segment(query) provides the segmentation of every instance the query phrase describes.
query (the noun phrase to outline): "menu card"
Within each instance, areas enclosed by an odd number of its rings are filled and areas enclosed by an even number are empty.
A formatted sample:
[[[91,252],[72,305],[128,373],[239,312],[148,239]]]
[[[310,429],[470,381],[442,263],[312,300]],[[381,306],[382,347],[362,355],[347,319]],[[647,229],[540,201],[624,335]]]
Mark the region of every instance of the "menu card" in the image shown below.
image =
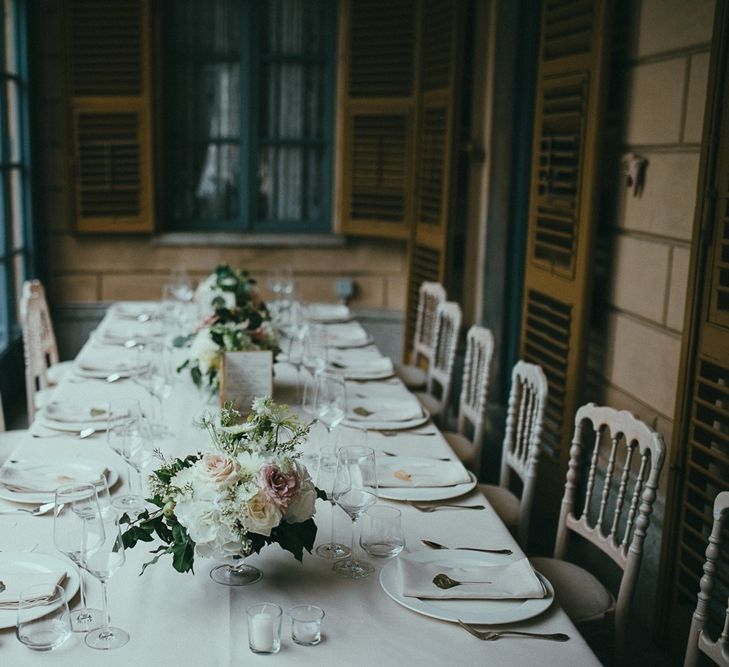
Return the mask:
[[[270,351],[250,351],[224,352],[220,372],[220,397],[221,407],[228,401],[232,401],[235,409],[245,416],[250,413],[252,400],[256,397],[267,396],[272,396],[273,390],[273,355]]]

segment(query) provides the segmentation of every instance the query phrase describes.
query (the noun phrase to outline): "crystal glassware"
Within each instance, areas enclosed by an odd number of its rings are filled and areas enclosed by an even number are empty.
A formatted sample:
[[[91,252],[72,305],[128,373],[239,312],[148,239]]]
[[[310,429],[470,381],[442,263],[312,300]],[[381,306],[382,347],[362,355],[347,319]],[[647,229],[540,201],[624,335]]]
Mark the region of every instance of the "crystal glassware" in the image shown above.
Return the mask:
[[[339,449],[332,495],[335,501],[352,519],[352,531],[351,554],[349,558],[335,562],[333,568],[335,572],[352,579],[368,577],[374,570],[373,566],[358,561],[355,553],[356,537],[356,522],[365,512],[377,502],[377,481],[374,449],[362,446],[346,446]]]
[[[18,640],[29,648],[38,651],[49,651],[55,649],[65,642],[72,633],[69,616],[69,611],[63,586],[56,585],[51,588],[45,584],[39,584],[24,589],[20,592],[17,613],[16,636]]]
[[[363,515],[360,538],[360,546],[371,556],[379,558],[390,558],[398,555],[403,549],[405,545],[400,510],[394,507],[379,505],[374,505]]]
[[[94,539],[98,539],[99,526],[86,521],[85,516],[99,512],[95,486],[91,484],[71,484],[61,485],[55,491],[54,500],[53,540],[56,549],[70,558],[79,569],[80,584],[79,589],[80,607],[70,613],[71,629],[76,632],[87,632],[101,626],[103,622],[103,614],[101,610],[87,607],[86,594],[83,572],[84,544],[93,544]]]
[[[210,578],[217,583],[229,586],[243,586],[255,583],[263,577],[263,573],[257,568],[249,564],[246,564],[243,556],[239,557],[235,557],[233,564],[225,564],[217,566],[210,571]]]
[[[291,620],[291,637],[294,642],[300,645],[307,646],[311,646],[319,644],[321,640],[321,624],[325,614],[324,610],[317,606],[308,604],[293,606],[288,610],[288,614]]]
[[[110,401],[108,407],[107,440],[107,444],[123,458],[124,447],[127,431],[131,424],[141,418],[141,408],[138,400],[130,398],[119,398]],[[131,490],[134,470],[130,464],[129,469],[129,493],[114,499],[113,506],[123,512],[141,511],[144,505],[139,494],[134,494]]]
[[[335,452],[326,449],[322,449],[319,454],[319,459],[316,480],[317,487],[325,492],[331,505],[331,517],[330,540],[328,543],[318,545],[315,551],[321,557],[332,560],[337,560],[348,556],[352,553],[349,548],[343,544],[334,541],[335,515],[335,510],[336,504],[332,494],[337,470],[337,457]]]
[[[100,650],[109,650],[119,648],[128,643],[130,637],[128,633],[120,628],[111,626],[108,608],[107,583],[110,577],[121,568],[125,561],[125,553],[120,528],[116,516],[103,516],[97,505],[98,518],[102,524],[101,543],[96,539],[84,549],[83,567],[101,583],[103,608],[103,622],[101,627],[86,634],[84,640],[87,646]],[[92,520],[97,517],[90,516],[88,520]],[[95,521],[92,526],[99,525]]]

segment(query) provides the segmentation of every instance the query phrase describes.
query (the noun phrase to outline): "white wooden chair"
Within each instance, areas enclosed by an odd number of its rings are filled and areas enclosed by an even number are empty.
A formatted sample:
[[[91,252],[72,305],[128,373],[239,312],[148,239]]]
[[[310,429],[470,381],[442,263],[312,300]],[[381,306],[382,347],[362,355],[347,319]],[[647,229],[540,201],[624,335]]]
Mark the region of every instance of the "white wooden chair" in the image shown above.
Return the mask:
[[[556,591],[559,602],[574,624],[581,625],[596,622],[612,622],[614,628],[615,664],[621,664],[630,603],[636,587],[643,547],[665,454],[665,446],[661,436],[629,412],[588,404],[578,409],[558,527],[554,558],[532,558],[532,564],[550,580]],[[622,570],[617,599],[588,571],[563,559],[571,532],[584,538],[610,557]],[[583,436],[588,427],[595,435],[595,442],[584,483],[585,500],[579,517],[576,508],[578,503],[576,492],[584,447]],[[609,450],[605,461],[604,480],[600,485],[597,479],[598,464],[605,449]]]
[[[494,340],[492,332],[488,329],[474,324],[468,331],[462,383],[459,405],[457,432],[445,431],[443,435],[456,454],[466,467],[477,474],[480,469],[482,445],[485,422],[490,372],[494,349]]]
[[[415,329],[410,363],[406,365],[400,364],[395,365],[396,374],[410,390],[419,390],[425,388],[427,383],[427,373],[420,364],[430,364],[434,349],[436,314],[437,306],[446,301],[446,291],[440,283],[426,281],[422,283],[419,289],[419,296]]]
[[[513,369],[503,445],[499,485],[482,484],[477,486],[503,521],[517,537],[521,546],[526,549],[531,512],[536,484],[545,406],[547,401],[548,387],[546,376],[540,366],[518,360]],[[517,474],[522,483],[521,498],[517,497],[509,488],[511,473]]]
[[[63,375],[70,367],[69,362],[59,363],[58,349],[43,285],[37,280],[30,280],[23,284],[20,303],[20,316],[24,348],[27,408],[29,424],[33,421],[36,410],[42,406],[48,395],[49,388],[59,382]]]
[[[705,633],[704,628],[708,615],[708,609],[711,599],[717,572],[717,562],[720,556],[721,535],[726,517],[726,511],[729,506],[729,492],[725,491],[718,494],[715,499],[713,511],[714,521],[706,552],[706,559],[701,580],[696,609],[693,614],[684,663],[684,667],[695,667],[701,664],[701,652],[707,656],[718,665],[729,666],[729,607],[728,605],[722,631],[718,639],[714,641]]]
[[[426,388],[425,392],[415,392],[415,396],[430,413],[434,420],[438,421],[446,415],[452,380],[452,375],[462,316],[460,306],[455,302],[445,302],[438,305],[436,312],[436,321],[434,335],[433,355],[428,368]]]

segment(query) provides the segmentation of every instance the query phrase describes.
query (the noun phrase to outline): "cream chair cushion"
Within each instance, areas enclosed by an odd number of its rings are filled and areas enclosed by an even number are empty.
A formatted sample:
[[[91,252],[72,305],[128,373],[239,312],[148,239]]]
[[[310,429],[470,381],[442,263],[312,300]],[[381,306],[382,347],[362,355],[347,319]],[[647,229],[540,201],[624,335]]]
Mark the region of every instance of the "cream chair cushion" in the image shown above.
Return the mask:
[[[420,390],[425,388],[427,381],[427,373],[420,368],[416,366],[411,365],[395,364],[395,374],[401,379],[408,389],[413,390]]]
[[[478,484],[478,490],[482,492],[491,506],[505,524],[512,530],[518,526],[519,522],[521,505],[518,497],[509,490],[498,485],[482,484]]]
[[[476,459],[476,448],[469,439],[458,433],[445,430],[442,434],[458,458],[464,465],[468,469],[473,471],[473,467]]]
[[[591,574],[582,568],[570,562],[558,559],[537,557],[529,559],[535,569],[542,574],[553,584],[560,605],[575,624],[579,624],[602,619],[613,608],[615,601],[610,592]]]

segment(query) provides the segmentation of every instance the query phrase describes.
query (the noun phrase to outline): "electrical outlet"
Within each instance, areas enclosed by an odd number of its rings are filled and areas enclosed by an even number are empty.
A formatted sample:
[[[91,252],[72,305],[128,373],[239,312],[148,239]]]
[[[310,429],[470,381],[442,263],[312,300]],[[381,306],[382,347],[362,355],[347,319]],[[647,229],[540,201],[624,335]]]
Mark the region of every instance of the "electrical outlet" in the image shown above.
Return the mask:
[[[354,280],[350,279],[337,279],[335,282],[335,293],[337,298],[344,302],[345,302],[354,296],[356,284]]]

